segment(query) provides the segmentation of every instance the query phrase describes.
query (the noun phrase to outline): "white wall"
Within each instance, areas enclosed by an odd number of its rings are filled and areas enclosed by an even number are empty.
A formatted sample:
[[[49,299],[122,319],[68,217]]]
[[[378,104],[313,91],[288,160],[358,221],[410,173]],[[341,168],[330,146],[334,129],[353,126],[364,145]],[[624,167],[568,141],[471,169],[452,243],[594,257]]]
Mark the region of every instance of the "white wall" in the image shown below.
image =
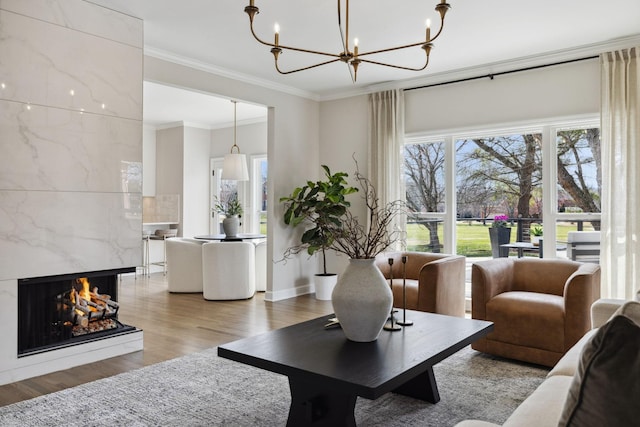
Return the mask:
[[[267,147],[269,167],[268,256],[269,260],[280,259],[287,247],[291,245],[292,231],[285,227],[281,219],[283,211],[277,200],[282,196],[290,193],[297,183],[317,176],[310,176],[310,171],[317,171],[319,162],[319,104],[314,101],[255,85],[240,82],[195,69],[146,56],[144,67],[145,80],[187,88],[252,103],[269,106],[268,137]],[[314,263],[303,256],[285,263],[268,263],[268,288],[265,298],[269,300],[282,299],[309,292],[311,279],[316,270]],[[157,193],[160,192],[159,173]]]
[[[209,198],[210,142],[210,134],[208,129],[201,129],[190,127],[184,127],[183,183],[182,198],[183,214],[181,218],[182,235],[188,237],[209,233],[209,222],[210,202]]]
[[[184,132],[182,127],[176,127],[159,130],[156,134],[156,194],[180,194],[182,191],[183,169],[184,162],[183,155]]]
[[[180,200],[178,236],[190,237],[209,233],[209,177],[210,135],[209,130],[205,129],[183,126],[157,130],[156,135],[156,181],[157,195],[178,195]]]
[[[407,134],[464,128],[483,127],[500,124],[548,118],[598,113],[600,109],[600,76],[598,59],[590,60],[499,76],[492,79],[484,79],[408,91],[405,92],[405,107],[406,113],[405,130]]]
[[[237,126],[236,140],[242,154],[246,154],[248,159],[252,155],[267,154],[267,121],[263,122]],[[214,158],[222,157],[230,152],[231,147],[233,144],[233,127],[225,128],[211,130],[211,157]]]
[[[320,161],[316,168],[325,163],[330,168],[332,173],[342,171],[349,174],[349,180],[352,185],[356,185],[353,176],[356,169],[354,157],[357,161],[360,172],[366,176],[368,175],[368,96],[365,95],[338,100],[323,102],[320,109],[321,126],[320,131]],[[348,260],[347,256],[336,256],[333,252],[327,255],[328,270],[335,273],[341,273],[346,267]],[[357,193],[349,196],[355,214],[361,217],[366,214],[360,195]]]

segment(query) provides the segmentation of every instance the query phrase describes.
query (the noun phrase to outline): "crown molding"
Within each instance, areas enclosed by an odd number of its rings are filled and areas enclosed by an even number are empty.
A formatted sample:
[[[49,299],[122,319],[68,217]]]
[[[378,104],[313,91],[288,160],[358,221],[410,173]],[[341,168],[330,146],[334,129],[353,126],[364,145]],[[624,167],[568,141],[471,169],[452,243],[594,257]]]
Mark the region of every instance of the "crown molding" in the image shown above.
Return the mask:
[[[279,84],[271,81],[244,74],[207,63],[179,55],[147,45],[144,45],[144,54],[148,56],[185,66],[241,82],[258,86],[284,93],[317,101],[319,101],[319,95],[315,93],[284,85]]]
[[[149,124],[144,124],[143,127],[149,130],[162,130],[180,127],[185,127],[209,130],[215,130],[228,128],[232,128],[234,125],[233,121],[214,125],[192,122],[179,121],[175,122],[162,123],[157,125]],[[267,117],[257,117],[259,118],[254,118],[237,121],[237,126],[239,127],[262,123],[267,123]]]

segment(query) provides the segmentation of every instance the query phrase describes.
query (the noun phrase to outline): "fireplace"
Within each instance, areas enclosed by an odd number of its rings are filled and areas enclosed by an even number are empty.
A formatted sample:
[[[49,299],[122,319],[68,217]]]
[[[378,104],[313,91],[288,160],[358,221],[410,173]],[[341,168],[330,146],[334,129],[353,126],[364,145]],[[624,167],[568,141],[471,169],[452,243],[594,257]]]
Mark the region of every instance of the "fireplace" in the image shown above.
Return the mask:
[[[18,279],[18,358],[52,350],[138,331],[135,327],[123,324],[118,319],[119,304],[117,300],[118,284],[118,275],[122,273],[134,272],[134,268],[108,270],[22,279]]]

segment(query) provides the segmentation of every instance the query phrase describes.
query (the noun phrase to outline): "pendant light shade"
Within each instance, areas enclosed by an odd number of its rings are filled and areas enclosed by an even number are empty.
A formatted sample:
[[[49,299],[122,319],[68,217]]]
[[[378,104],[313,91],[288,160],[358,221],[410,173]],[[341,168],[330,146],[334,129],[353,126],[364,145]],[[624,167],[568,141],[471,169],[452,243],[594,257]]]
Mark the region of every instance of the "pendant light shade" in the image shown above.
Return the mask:
[[[230,153],[224,156],[222,175],[222,179],[227,180],[245,181],[249,180],[246,156],[240,153],[239,147],[236,143],[237,123],[237,101],[233,100],[234,106],[234,133],[233,144],[231,148]],[[235,148],[236,152],[233,152]]]
[[[231,153],[224,156],[224,159],[222,175],[222,179],[227,180],[245,181],[249,180],[248,173],[246,158],[245,154],[235,153]]]

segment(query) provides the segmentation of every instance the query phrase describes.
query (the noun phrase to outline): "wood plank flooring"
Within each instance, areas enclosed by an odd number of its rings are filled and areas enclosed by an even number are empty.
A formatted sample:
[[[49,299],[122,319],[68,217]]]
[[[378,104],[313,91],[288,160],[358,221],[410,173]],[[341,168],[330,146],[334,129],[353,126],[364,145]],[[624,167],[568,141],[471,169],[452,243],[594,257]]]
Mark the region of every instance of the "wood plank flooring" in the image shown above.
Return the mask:
[[[144,351],[133,353],[6,385],[0,387],[0,406],[28,399],[113,375],[199,351],[241,338],[257,334],[332,313],[331,301],[317,301],[313,295],[306,295],[282,301],[270,302],[264,300],[264,293],[258,293],[251,300],[217,302],[204,300],[201,294],[170,294],[167,290],[166,277],[161,273],[154,273],[150,277],[127,275],[121,276],[118,298],[120,303],[119,320],[144,330]]]

